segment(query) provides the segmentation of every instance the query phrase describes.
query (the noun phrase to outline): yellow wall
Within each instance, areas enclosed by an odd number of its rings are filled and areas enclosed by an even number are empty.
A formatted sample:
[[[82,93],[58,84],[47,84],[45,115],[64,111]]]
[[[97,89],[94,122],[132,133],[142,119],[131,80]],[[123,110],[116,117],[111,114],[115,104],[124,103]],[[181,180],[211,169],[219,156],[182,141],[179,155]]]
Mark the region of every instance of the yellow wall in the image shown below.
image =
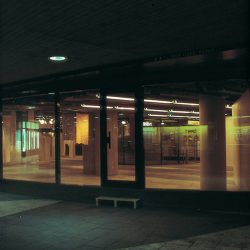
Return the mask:
[[[83,144],[88,145],[89,131],[89,115],[87,114],[83,114],[77,113],[76,116],[76,143],[79,144]]]

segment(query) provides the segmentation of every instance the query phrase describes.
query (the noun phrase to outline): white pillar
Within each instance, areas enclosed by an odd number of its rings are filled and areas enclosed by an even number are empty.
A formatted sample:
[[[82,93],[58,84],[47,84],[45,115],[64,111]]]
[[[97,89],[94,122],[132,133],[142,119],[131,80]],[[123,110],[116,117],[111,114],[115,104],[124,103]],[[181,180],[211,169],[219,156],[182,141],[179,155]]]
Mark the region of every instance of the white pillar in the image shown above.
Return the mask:
[[[211,96],[200,96],[200,114],[201,136],[201,156],[201,190],[226,190],[226,150],[225,127],[225,104],[223,99],[219,97]]]

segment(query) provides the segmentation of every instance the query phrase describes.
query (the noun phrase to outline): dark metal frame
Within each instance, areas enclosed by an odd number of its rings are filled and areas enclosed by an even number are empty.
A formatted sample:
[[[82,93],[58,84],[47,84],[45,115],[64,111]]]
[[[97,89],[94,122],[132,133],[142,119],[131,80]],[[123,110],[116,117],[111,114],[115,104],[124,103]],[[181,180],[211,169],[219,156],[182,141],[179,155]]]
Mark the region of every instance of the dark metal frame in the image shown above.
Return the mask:
[[[107,115],[106,108],[106,100],[105,95],[107,94],[103,91],[101,91],[100,94],[100,137],[100,158],[101,162],[100,163],[101,169],[100,174],[101,172],[101,186],[106,186],[107,184],[106,179],[107,181],[107,139],[106,134],[107,128],[106,119]],[[105,121],[103,124],[102,121]]]
[[[107,149],[108,140],[107,135],[107,125],[106,121],[107,117],[106,105],[107,105],[106,101],[106,97],[108,93],[116,92],[113,90],[101,89],[100,98],[100,123],[101,121],[100,128],[100,136],[101,158],[101,186],[108,187],[114,187],[137,188],[145,188],[145,177],[144,154],[144,148],[140,145],[143,145],[143,88],[141,87],[134,90],[126,90],[124,91],[119,89],[117,92],[122,93],[120,92],[134,93],[135,99],[135,181],[126,181],[112,180],[108,180]]]
[[[60,97],[58,92],[56,92],[54,98],[54,109],[55,121],[54,125],[55,133],[55,180],[56,184],[60,184],[61,182],[61,171],[60,146]]]
[[[144,146],[143,128],[144,112],[144,91],[143,87],[140,87],[135,90],[135,98],[136,102],[135,103],[135,111],[136,109],[135,116],[135,145],[136,145],[135,149],[135,153],[136,169],[137,169],[136,174],[136,181],[138,185],[139,188],[145,188],[145,167]]]

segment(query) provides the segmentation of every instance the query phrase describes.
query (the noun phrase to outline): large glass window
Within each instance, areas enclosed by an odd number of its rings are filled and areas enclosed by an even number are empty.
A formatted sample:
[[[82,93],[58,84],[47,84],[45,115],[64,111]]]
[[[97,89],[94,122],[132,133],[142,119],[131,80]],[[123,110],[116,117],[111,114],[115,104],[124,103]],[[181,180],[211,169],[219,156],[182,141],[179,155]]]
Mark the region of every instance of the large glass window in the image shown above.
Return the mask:
[[[22,180],[44,182],[55,182],[55,155],[54,124],[54,97],[52,92],[51,95],[35,96],[11,99],[3,101],[3,174],[5,179]]]
[[[78,92],[62,93],[60,97],[61,103],[61,134],[60,138],[61,144],[61,183],[65,184],[86,185],[100,185],[100,112],[99,95],[97,91],[82,91]]]
[[[249,169],[250,155],[250,94],[249,90],[244,89],[244,85],[237,86],[237,90],[232,91],[232,86],[228,84],[223,92],[219,94],[214,92],[205,91],[201,94],[192,85],[182,84],[175,89],[168,86],[154,86],[145,88],[144,111],[144,122],[143,126],[145,155],[146,183],[146,188],[177,189],[225,190],[232,191],[250,191],[250,167]]]
[[[145,157],[146,179],[146,188],[177,189],[200,189],[200,134],[199,111],[199,99],[186,96],[184,97],[169,95],[163,88],[158,86],[145,89],[144,110],[144,120],[143,127],[144,141]]]
[[[146,188],[211,190],[250,191],[250,92],[244,84],[235,86],[227,83],[220,94],[209,89],[199,92],[194,84],[183,83],[178,85],[158,85],[144,87],[144,114],[143,129],[145,161],[145,178]],[[100,124],[100,98],[99,91],[93,90],[66,92],[60,94],[60,142],[61,184],[92,185],[99,186],[101,165],[100,152],[100,136],[107,137],[107,180],[128,181],[135,181],[135,127],[135,96],[131,93],[111,93],[106,95],[106,124]],[[55,108],[54,92],[50,94],[16,98],[3,100],[3,129],[2,133],[3,147],[3,175],[5,179],[33,181],[55,183]],[[100,126],[107,126],[106,134],[100,135]]]

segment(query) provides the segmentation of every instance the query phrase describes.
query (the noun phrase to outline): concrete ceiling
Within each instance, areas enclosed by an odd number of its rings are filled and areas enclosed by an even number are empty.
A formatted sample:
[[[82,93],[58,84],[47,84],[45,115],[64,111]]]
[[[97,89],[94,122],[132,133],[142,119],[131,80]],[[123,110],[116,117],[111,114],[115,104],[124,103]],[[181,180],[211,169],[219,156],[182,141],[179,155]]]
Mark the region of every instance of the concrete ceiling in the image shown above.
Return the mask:
[[[1,0],[1,50],[0,83],[7,83],[57,73],[120,62],[140,59],[198,49],[211,48],[235,48],[247,45],[248,35],[248,0],[145,0],[133,0],[129,1],[109,0],[98,1],[82,0],[49,0],[38,1],[24,0]],[[48,57],[57,54],[69,56],[68,62],[61,64],[54,64],[48,61]]]

